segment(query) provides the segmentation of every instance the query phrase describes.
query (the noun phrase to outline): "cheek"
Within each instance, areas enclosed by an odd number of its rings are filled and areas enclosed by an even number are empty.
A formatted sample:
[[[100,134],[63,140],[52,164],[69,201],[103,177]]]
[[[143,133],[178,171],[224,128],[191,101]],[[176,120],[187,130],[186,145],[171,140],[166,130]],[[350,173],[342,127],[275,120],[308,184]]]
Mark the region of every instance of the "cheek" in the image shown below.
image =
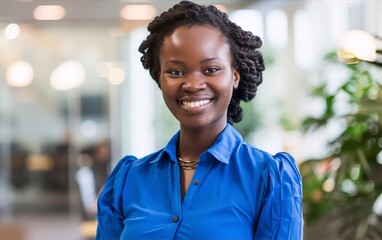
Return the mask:
[[[229,89],[227,89],[225,96],[226,101],[227,105],[228,105],[231,100],[233,92],[233,89],[231,88]]]
[[[167,106],[169,102],[170,97],[171,99],[171,93],[166,89],[167,88],[162,86],[161,91],[162,89],[162,96],[164,100],[166,103]]]
[[[161,84],[161,89],[163,98],[167,106],[169,106],[169,104],[171,104],[175,103],[176,99],[177,87],[175,84],[171,84],[171,81],[167,81],[164,79],[162,79]]]
[[[232,82],[228,82],[222,86],[221,85],[220,91],[221,95],[222,105],[224,105],[225,108],[228,108],[229,104],[231,101],[234,89],[233,82],[232,80]]]
[[[165,104],[168,110],[174,114],[175,105],[176,103],[171,96],[170,96],[165,92],[162,91],[162,97]]]
[[[220,90],[220,92],[224,93],[221,95],[224,96],[224,97],[229,99],[230,100],[232,96],[234,87],[233,80],[231,81],[226,81],[225,84],[219,86]]]

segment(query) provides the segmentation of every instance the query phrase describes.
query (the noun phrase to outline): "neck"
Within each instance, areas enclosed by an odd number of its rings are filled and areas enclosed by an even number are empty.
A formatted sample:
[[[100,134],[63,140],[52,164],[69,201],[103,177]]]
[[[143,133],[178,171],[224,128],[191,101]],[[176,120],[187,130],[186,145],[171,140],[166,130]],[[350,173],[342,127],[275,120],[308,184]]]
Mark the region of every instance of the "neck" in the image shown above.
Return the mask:
[[[198,130],[185,128],[186,127],[181,127],[180,134],[178,154],[182,159],[190,161],[198,160],[201,153],[205,151],[212,146],[215,141],[217,137],[224,129],[226,124],[223,126],[219,126],[212,128]]]

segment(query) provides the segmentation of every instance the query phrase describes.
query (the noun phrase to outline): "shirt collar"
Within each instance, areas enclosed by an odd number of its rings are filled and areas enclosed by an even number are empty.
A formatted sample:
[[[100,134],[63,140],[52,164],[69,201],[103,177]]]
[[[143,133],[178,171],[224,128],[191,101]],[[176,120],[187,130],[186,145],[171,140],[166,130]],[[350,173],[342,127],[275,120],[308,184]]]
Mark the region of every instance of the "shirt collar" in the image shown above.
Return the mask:
[[[219,135],[212,146],[206,151],[218,160],[223,163],[228,164],[231,155],[238,143],[242,141],[242,137],[232,125],[228,124],[225,128]],[[179,130],[171,139],[166,146],[155,159],[150,162],[152,163],[156,162],[163,158],[163,155],[166,154],[169,156],[172,161],[177,161],[177,146],[180,134]]]
[[[217,138],[214,144],[206,151],[208,152],[221,162],[224,163],[228,164],[229,162],[230,157],[236,147],[242,140],[241,134],[237,132],[237,131],[231,124],[227,124],[225,128]]]
[[[163,158],[163,155],[167,154],[170,158],[171,160],[176,162],[177,160],[177,146],[180,134],[180,131],[178,131],[170,140],[166,146],[155,159],[154,159],[150,162],[152,163],[156,162]]]

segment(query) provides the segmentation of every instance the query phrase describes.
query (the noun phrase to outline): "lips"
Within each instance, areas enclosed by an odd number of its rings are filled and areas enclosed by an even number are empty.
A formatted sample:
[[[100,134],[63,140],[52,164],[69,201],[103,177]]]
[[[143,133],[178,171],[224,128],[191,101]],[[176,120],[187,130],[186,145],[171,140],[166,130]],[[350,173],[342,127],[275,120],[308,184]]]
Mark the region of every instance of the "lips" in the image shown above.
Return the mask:
[[[206,105],[212,101],[209,99],[202,99],[204,100],[190,101],[181,101],[181,104],[186,107],[193,108],[200,107]]]

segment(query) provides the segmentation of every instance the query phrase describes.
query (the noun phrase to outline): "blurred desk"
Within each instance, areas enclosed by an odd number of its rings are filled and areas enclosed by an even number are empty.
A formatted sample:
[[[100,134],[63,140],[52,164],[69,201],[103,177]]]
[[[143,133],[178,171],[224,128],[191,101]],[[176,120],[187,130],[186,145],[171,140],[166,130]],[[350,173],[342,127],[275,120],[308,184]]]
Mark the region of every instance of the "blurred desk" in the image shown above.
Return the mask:
[[[4,223],[6,224],[0,222],[0,239],[3,240],[8,240],[6,239],[15,240],[24,240],[26,239],[26,235],[23,227],[18,225],[8,223]]]
[[[97,221],[95,220],[91,221],[82,221],[82,222],[80,226],[80,234],[83,238],[84,239],[94,239],[96,235],[97,223]]]

